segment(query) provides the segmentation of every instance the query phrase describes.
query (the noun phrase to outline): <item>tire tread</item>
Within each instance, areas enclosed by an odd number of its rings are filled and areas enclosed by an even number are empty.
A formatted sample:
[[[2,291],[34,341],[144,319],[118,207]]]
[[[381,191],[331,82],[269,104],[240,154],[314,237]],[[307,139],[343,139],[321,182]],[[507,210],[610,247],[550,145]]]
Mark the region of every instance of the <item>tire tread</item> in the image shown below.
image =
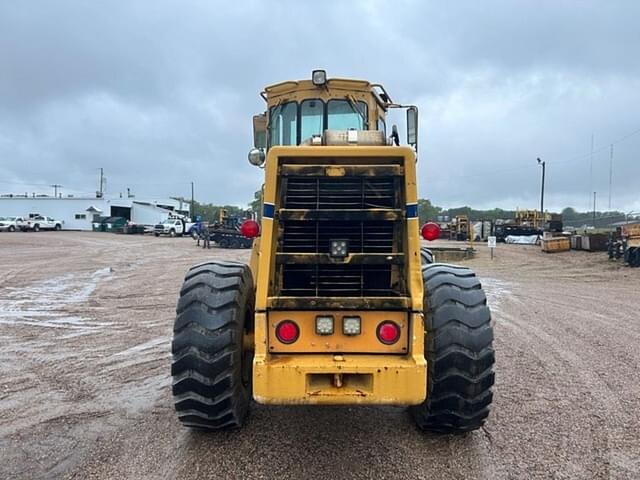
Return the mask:
[[[179,419],[185,426],[209,430],[238,427],[242,424],[247,413],[250,397],[250,387],[243,385],[241,367],[243,351],[242,338],[246,308],[253,309],[253,281],[248,266],[237,262],[209,261],[194,266],[187,272],[177,305],[172,346],[172,358],[171,373],[173,378],[172,387],[175,408]]]
[[[486,304],[486,297],[479,281],[471,270],[459,266],[431,263],[422,266],[425,291],[425,328],[426,334],[425,351],[428,367],[428,386],[427,399],[420,405],[410,408],[414,418],[420,429],[444,433],[463,433],[480,428],[488,417],[493,396],[495,353],[492,346],[493,336],[490,311]]]

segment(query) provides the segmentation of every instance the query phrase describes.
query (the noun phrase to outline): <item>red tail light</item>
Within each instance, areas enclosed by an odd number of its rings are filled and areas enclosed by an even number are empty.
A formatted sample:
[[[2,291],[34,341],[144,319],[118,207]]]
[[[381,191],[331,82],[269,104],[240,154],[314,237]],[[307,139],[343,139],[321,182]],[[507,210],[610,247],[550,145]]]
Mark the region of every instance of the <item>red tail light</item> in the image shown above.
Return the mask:
[[[421,233],[424,239],[428,241],[432,241],[438,239],[440,236],[441,229],[440,229],[439,225],[433,222],[428,222],[421,228]]]
[[[385,344],[389,345],[397,342],[400,337],[400,327],[394,322],[387,320],[382,322],[378,325],[377,332],[377,336],[380,341]]]
[[[290,320],[282,320],[276,327],[276,336],[279,341],[285,344],[290,344],[295,342],[298,338],[300,333],[298,325],[294,322]]]
[[[243,222],[240,227],[240,232],[244,237],[252,239],[258,237],[260,232],[260,228],[258,223],[255,220],[249,219]]]

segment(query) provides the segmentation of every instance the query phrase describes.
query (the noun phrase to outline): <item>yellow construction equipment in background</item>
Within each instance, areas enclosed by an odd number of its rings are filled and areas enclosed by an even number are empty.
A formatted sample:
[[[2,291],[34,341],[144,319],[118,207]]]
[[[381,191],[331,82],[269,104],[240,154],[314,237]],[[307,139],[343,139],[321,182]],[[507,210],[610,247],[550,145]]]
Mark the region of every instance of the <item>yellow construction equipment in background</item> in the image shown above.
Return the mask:
[[[249,154],[250,163],[264,169],[265,179],[261,228],[251,219],[241,226],[246,236],[255,237],[250,267],[236,262],[213,261],[193,267],[187,274],[178,304],[173,343],[173,392],[179,419],[186,425],[210,429],[241,426],[252,398],[265,404],[381,404],[410,406],[419,428],[445,432],[462,432],[480,428],[488,415],[494,381],[491,316],[479,281],[468,268],[431,263],[431,255],[421,249],[417,205],[416,158],[418,147],[418,108],[394,103],[383,86],[359,80],[328,79],[324,70],[315,70],[309,80],[283,82],[267,87],[261,94],[268,110],[254,117],[254,147]],[[406,145],[402,147],[397,127],[385,124],[390,109],[406,110]],[[437,224],[425,224],[422,236],[433,240]]]
[[[473,236],[471,230],[471,226],[468,215],[456,215],[453,220],[453,227],[451,230],[451,234],[453,235],[453,239],[460,241],[464,241],[473,240]]]

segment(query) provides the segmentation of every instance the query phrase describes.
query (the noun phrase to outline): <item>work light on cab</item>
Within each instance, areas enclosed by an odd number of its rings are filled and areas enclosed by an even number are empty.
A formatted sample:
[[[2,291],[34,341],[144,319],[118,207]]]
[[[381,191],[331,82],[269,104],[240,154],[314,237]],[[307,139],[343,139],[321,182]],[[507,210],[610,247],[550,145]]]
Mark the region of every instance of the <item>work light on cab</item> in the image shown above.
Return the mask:
[[[240,232],[244,237],[252,239],[258,237],[260,232],[260,228],[258,222],[251,219],[247,219],[241,224],[240,228]]]
[[[300,332],[299,328],[297,324],[291,320],[284,320],[276,325],[276,336],[279,341],[285,344],[289,344],[294,343],[298,339]]]
[[[439,225],[433,222],[429,222],[422,226],[421,234],[424,239],[428,241],[432,241],[438,239],[440,235],[441,230]]]

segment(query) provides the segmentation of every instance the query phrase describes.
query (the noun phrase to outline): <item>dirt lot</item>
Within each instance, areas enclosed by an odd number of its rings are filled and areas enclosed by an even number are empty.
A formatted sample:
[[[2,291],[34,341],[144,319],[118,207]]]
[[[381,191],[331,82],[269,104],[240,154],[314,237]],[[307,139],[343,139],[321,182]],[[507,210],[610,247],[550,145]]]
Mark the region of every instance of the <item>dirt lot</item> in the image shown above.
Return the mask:
[[[32,233],[0,234],[0,478],[411,478],[638,478],[640,474],[640,269],[629,269],[607,261],[605,254],[572,252],[548,255],[533,247],[500,245],[493,262],[483,246],[476,258],[465,263],[477,271],[487,292],[495,323],[497,375],[493,410],[485,429],[463,436],[439,436],[417,432],[406,412],[399,408],[326,408],[253,406],[247,426],[239,431],[204,434],[181,428],[174,414],[170,392],[169,345],[177,293],[187,266],[216,256],[248,261],[248,250],[197,249],[192,240],[85,233]]]

